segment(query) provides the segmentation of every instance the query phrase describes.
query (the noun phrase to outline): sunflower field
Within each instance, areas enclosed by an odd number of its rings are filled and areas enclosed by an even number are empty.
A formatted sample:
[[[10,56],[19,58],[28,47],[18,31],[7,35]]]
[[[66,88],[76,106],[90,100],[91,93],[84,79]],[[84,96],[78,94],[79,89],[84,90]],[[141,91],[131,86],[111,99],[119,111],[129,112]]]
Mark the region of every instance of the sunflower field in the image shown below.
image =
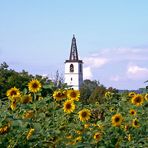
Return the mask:
[[[14,86],[6,91],[7,100],[0,99],[0,147],[5,148],[41,147],[56,148],[101,148],[117,148],[121,147],[144,148],[148,147],[148,130],[147,126],[148,116],[147,110],[148,104],[148,93],[142,94],[137,94],[133,92],[126,94],[121,93],[115,94],[111,92],[106,92],[102,98],[104,100],[103,103],[96,102],[91,104],[86,104],[82,103],[85,98],[81,98],[80,92],[78,90],[66,89],[60,89],[54,90],[53,86],[41,84],[37,79],[33,79],[28,84],[26,88],[22,91]],[[53,93],[47,93],[46,96],[42,96],[42,88],[47,89],[49,88],[53,89]],[[118,95],[118,97],[114,96]]]

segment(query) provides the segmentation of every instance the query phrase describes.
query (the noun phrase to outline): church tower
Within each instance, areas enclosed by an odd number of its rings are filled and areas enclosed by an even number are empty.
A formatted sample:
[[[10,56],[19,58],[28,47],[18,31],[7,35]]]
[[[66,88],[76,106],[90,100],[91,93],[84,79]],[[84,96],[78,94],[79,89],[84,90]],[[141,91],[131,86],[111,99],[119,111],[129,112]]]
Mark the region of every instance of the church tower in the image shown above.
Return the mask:
[[[74,35],[73,36],[71,46],[70,54],[69,59],[70,60],[66,60],[65,63],[65,83],[67,83],[67,85],[76,90],[79,90],[83,82],[83,64],[82,60],[79,60],[78,55],[77,47],[76,43],[76,39]]]

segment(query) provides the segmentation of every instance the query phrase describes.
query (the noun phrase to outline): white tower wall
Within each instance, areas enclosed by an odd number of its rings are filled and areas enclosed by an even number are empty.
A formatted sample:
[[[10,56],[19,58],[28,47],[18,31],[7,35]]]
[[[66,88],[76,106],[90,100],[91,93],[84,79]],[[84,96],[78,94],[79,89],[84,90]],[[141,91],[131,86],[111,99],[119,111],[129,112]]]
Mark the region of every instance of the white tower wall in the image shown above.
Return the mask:
[[[81,85],[82,85],[83,81],[83,65],[82,63],[74,62],[65,62],[65,83],[67,83],[67,85],[71,86],[73,89],[78,90],[79,90]],[[73,64],[74,70],[73,72],[70,72],[70,65]]]

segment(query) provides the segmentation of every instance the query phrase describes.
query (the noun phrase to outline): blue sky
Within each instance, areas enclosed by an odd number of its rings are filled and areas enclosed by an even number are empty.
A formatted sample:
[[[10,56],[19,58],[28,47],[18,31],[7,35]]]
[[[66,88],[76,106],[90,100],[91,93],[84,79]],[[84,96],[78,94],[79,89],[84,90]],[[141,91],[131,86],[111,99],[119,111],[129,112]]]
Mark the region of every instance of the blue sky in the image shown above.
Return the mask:
[[[107,87],[112,86],[121,89],[136,89],[140,87],[145,87],[144,81],[148,79],[148,24],[148,0],[68,0],[12,0],[1,1],[0,2],[0,63],[6,61],[11,68],[21,72],[24,69],[33,74],[49,75],[48,76],[53,78],[57,69],[60,73],[64,73],[64,61],[69,58],[70,47],[73,34],[76,36],[79,56],[84,62],[84,78],[88,78],[94,80],[98,80]]]

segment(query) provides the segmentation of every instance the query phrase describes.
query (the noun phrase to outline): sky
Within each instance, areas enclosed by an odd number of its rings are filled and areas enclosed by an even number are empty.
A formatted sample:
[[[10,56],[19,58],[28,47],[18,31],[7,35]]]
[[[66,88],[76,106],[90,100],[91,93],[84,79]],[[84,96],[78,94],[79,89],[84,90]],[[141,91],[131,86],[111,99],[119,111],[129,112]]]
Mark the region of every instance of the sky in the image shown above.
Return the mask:
[[[0,63],[5,62],[10,66],[8,67],[19,72],[25,70],[32,74],[37,74],[46,76],[53,78],[57,70],[58,70],[61,75],[64,75],[64,62],[69,58],[71,42],[74,33],[76,38],[79,57],[84,62],[83,67],[84,79],[98,80],[102,84],[107,87],[111,86],[118,89],[137,89],[146,86],[145,81],[148,80],[148,0],[12,0],[0,0]]]

